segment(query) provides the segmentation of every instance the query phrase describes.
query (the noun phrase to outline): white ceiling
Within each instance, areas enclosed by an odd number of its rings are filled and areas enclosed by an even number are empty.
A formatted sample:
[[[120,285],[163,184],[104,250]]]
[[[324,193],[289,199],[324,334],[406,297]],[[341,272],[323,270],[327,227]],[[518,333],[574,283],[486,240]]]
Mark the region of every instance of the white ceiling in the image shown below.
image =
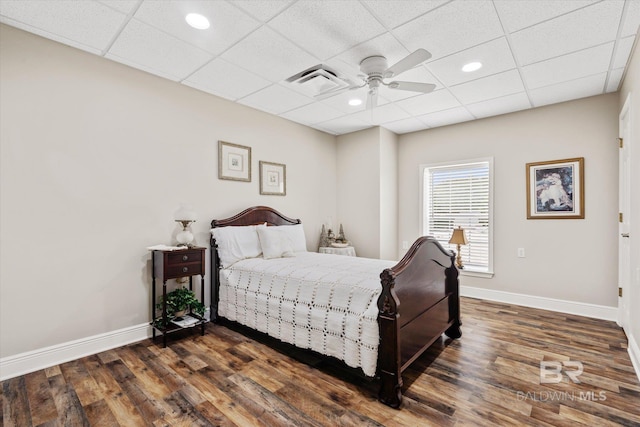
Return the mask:
[[[611,92],[618,91],[640,25],[640,0],[486,0],[429,1],[393,0],[220,0],[202,1],[180,0],[0,0],[0,22],[4,23],[189,86],[335,135],[379,125],[400,134]],[[319,101],[298,85],[286,82],[287,78],[319,63],[356,77],[360,61],[370,55],[384,55],[391,65],[420,47],[432,53],[430,60],[396,77],[400,80],[437,84],[430,95],[381,87],[378,107],[368,111],[364,103],[356,108],[347,104],[352,97],[366,98],[366,88],[349,91]],[[184,17],[193,11],[205,15],[212,24],[208,30],[198,30],[187,25]],[[477,72],[463,73],[460,67],[470,61],[480,61],[485,65]]]

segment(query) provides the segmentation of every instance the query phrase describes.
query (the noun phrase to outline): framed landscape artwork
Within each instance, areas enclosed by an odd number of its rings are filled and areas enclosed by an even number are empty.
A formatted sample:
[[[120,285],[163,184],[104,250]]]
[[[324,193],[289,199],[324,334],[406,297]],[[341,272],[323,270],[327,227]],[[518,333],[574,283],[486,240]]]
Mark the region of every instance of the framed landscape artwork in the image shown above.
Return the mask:
[[[584,219],[584,157],[577,158],[530,163],[526,163],[527,197],[527,219]]]
[[[259,162],[260,178],[260,194],[265,195],[286,195],[286,165],[282,164],[261,161]]]
[[[218,177],[221,179],[251,182],[251,148],[244,146],[222,141],[218,141]]]

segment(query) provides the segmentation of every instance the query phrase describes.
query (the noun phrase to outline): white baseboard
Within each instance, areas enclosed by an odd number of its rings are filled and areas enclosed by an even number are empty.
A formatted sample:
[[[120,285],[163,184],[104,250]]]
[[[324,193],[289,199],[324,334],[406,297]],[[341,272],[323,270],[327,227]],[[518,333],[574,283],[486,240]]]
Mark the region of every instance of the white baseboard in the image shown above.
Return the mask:
[[[628,341],[628,352],[633,366],[636,374],[640,381],[640,349],[633,335],[627,335]]]
[[[0,381],[22,375],[59,364],[142,340],[151,336],[151,326],[147,323],[142,324],[85,338],[51,346],[7,357],[0,359]]]
[[[460,286],[460,294],[463,296],[530,307],[594,318],[616,321],[618,317],[618,308],[578,302],[508,292],[465,286]]]

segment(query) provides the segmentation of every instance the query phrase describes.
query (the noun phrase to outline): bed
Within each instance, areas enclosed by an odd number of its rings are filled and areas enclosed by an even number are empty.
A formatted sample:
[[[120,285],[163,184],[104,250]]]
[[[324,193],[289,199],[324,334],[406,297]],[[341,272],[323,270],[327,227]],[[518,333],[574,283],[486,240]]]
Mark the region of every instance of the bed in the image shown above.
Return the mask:
[[[346,365],[358,368],[366,376],[380,381],[379,400],[388,406],[399,408],[402,401],[402,372],[444,333],[452,339],[461,337],[460,323],[458,272],[454,264],[454,253],[446,250],[432,237],[419,237],[399,262],[376,260],[306,252],[301,220],[290,218],[269,207],[256,205],[226,219],[214,219],[211,223],[211,318],[213,322],[226,321],[236,322],[291,344],[342,360]]]

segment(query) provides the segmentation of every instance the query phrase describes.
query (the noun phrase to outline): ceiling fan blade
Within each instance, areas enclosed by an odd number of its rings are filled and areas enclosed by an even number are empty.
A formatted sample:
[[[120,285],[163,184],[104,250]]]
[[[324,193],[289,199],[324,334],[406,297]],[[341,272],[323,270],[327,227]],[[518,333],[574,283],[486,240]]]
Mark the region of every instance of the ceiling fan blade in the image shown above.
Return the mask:
[[[419,64],[427,60],[432,56],[429,52],[424,49],[418,49],[387,69],[383,74],[383,78],[390,78],[410,69]]]
[[[377,88],[375,89],[371,89],[368,94],[367,98],[367,102],[366,106],[367,110],[371,110],[377,106],[378,92]]]
[[[414,82],[394,81],[390,83],[387,86],[393,89],[420,92],[427,93],[431,92],[435,89],[436,85],[435,84]]]

